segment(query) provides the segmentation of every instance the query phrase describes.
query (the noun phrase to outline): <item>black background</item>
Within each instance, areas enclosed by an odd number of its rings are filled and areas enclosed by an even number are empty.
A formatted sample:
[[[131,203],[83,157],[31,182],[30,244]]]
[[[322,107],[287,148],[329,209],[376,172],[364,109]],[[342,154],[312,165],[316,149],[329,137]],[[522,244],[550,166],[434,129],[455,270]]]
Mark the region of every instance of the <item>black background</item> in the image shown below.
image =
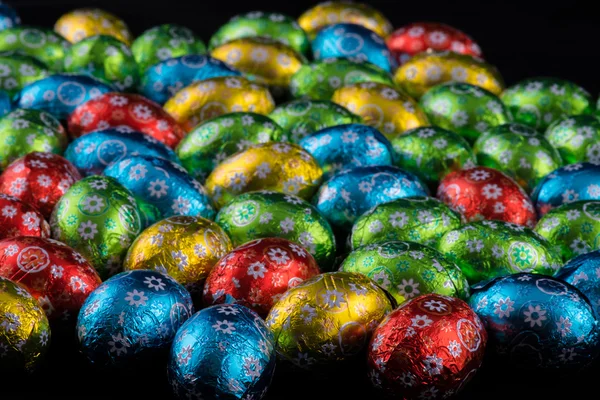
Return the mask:
[[[600,33],[599,18],[592,1],[531,2],[476,0],[451,1],[404,0],[400,1],[365,1],[383,12],[396,27],[415,21],[435,21],[447,23],[468,33],[479,43],[487,60],[498,67],[508,86],[526,77],[553,76],[574,81],[596,96],[600,90],[598,44]],[[0,375],[0,399],[113,399],[117,400],[170,399],[170,392],[165,380],[164,367],[158,359],[154,367],[145,372],[135,368],[124,371],[101,372],[93,369],[78,355],[73,341],[55,334],[49,356],[40,370],[32,376],[15,376]],[[72,9],[86,6],[101,7],[123,18],[135,35],[150,27],[164,23],[178,23],[190,28],[206,41],[216,29],[235,14],[254,10],[277,11],[296,17],[316,2],[295,0],[265,1],[226,0],[108,1],[19,0],[8,2],[18,10],[24,24],[51,27],[59,16]],[[492,360],[486,360],[484,367],[462,394],[460,399],[576,399],[597,397],[598,364],[585,371],[557,378],[548,374],[516,370]],[[279,369],[267,400],[299,399],[326,400],[376,398],[369,390],[360,364],[338,369],[333,376],[310,377]]]

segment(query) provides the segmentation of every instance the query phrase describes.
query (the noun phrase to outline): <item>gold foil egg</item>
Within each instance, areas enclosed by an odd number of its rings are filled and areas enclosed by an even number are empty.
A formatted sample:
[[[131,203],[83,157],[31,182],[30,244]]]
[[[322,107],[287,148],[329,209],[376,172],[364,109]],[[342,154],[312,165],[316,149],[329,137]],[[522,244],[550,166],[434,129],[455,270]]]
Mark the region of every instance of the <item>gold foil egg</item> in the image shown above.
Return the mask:
[[[228,113],[244,111],[267,115],[274,109],[275,103],[268,89],[241,77],[217,77],[193,83],[181,90],[165,103],[164,108],[179,123],[188,131],[203,121]]]
[[[213,267],[221,257],[233,249],[229,238],[219,225],[202,217],[180,216],[173,216],[158,222],[144,230],[132,244],[126,256],[124,263],[124,270],[151,269],[168,274],[192,291],[197,291]]]
[[[332,101],[345,107],[353,113],[362,117],[365,124],[375,127],[385,135],[389,140],[406,131],[419,127],[429,125],[426,115],[415,100],[390,86],[373,82],[366,82],[345,86],[335,91],[333,96]]]
[[[397,69],[394,78],[395,83],[410,96],[417,99],[421,97],[433,86],[450,81],[468,83],[485,89],[496,95],[500,95],[504,89],[504,82],[500,74],[495,67],[479,58],[472,56],[449,52],[443,52],[423,53],[417,54]]]
[[[301,198],[308,200],[312,197],[321,182],[323,172],[317,161],[307,151],[296,145],[285,143],[270,142],[252,147],[237,153],[226,159],[211,172],[206,181],[205,186],[216,206],[220,208],[236,196],[242,193],[259,190],[268,190],[295,195]]]
[[[132,40],[132,35],[124,21],[110,13],[100,9],[77,9],[62,15],[55,24],[54,30],[70,42],[75,43],[87,37],[98,35],[109,35],[114,37],[123,42],[129,46]]]

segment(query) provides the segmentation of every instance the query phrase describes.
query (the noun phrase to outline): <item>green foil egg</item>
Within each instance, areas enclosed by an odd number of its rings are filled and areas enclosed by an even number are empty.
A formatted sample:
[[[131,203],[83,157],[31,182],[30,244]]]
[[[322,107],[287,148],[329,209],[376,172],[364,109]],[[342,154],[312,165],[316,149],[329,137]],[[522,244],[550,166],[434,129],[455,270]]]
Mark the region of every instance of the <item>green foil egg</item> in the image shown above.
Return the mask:
[[[572,82],[555,78],[530,78],[519,82],[508,88],[502,93],[501,98],[515,122],[521,123],[542,131],[559,118],[571,115],[588,114],[592,112],[593,105],[591,96],[586,90]]]
[[[63,61],[66,50],[70,47],[70,43],[53,31],[48,29],[28,27],[17,27],[0,31],[0,53],[9,52],[13,52],[33,57],[42,63],[49,69],[55,72],[60,72],[63,68]]]
[[[492,127],[509,122],[508,112],[498,97],[489,91],[470,84],[454,82],[434,86],[421,98],[420,103],[430,122],[434,125],[456,132],[472,143],[484,132]]]
[[[545,136],[552,146],[556,148],[560,154],[565,164],[572,164],[587,161],[600,165],[600,122],[595,116],[589,115],[575,115],[561,118],[552,123],[545,132]]]
[[[516,224],[498,221],[478,221],[466,224],[459,228],[448,232],[439,240],[437,249],[448,258],[458,265],[471,285],[486,280],[521,272],[537,273],[547,275],[553,275],[562,265],[560,257],[550,243],[530,229]]]
[[[465,299],[469,296],[469,285],[462,272],[457,265],[447,259],[443,255],[433,248],[413,242],[392,241],[384,243],[370,245],[359,248],[350,253],[340,266],[341,271],[360,273],[370,278],[392,295],[399,304],[423,294],[433,293]]]
[[[359,217],[353,226],[349,241],[351,249],[356,249],[362,246],[391,241],[409,241],[433,246],[442,235],[448,231],[458,228],[461,224],[461,218],[460,214],[450,209],[447,205],[432,197],[411,197],[396,200],[376,206]]]
[[[479,165],[497,169],[512,177],[526,192],[531,192],[542,178],[562,165],[562,160],[558,152],[545,137],[534,129],[525,125],[514,123],[510,123],[491,128],[478,138],[473,147]]]
[[[270,237],[281,237],[300,244],[312,254],[320,267],[324,271],[331,270],[333,266],[336,252],[336,245],[334,235],[328,222],[318,211],[318,210],[307,202],[295,196],[275,192],[260,191],[242,194],[236,197],[218,212],[215,220],[225,231],[230,238],[234,248],[254,239]]]
[[[49,76],[51,72],[44,64],[33,57],[19,54],[11,54],[9,55],[0,55],[0,88],[7,92],[11,98],[16,94],[24,87],[31,83]]]
[[[123,259],[130,245],[142,230],[141,219],[137,204],[130,191],[125,188],[112,178],[101,176],[89,176],[72,185],[59,201],[55,207],[51,217],[52,237],[57,240],[65,243],[85,256],[96,269],[102,278],[105,279],[121,271]]]

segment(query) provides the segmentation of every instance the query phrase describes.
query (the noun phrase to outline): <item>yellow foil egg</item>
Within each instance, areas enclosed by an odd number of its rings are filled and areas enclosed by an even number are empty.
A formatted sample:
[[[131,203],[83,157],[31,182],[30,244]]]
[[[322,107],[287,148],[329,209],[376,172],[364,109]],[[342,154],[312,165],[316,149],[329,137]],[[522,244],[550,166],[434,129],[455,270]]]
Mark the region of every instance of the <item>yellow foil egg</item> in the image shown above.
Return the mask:
[[[495,67],[476,57],[450,52],[438,52],[436,53],[425,53],[417,54],[401,66],[396,72],[394,78],[395,83],[409,95],[417,99],[424,95],[432,86],[451,81],[468,83],[485,89],[496,95],[500,95],[504,89],[504,82],[500,74]]]
[[[303,13],[298,19],[298,23],[311,39],[314,39],[319,30],[329,25],[340,23],[349,23],[363,26],[375,32],[380,36],[385,37],[391,33],[393,28],[389,20],[383,14],[366,4],[343,2],[325,2],[317,5]]]
[[[198,291],[211,270],[221,257],[232,250],[232,244],[226,233],[216,223],[201,217],[181,216],[173,216],[158,222],[144,230],[132,244],[124,261],[124,270],[151,269],[170,275],[180,283],[185,285],[191,291]]]
[[[358,273],[342,272],[335,272],[318,275],[287,291],[271,310],[266,321],[274,337],[278,354],[282,358],[298,366],[311,369],[348,359],[361,353],[367,344],[373,331],[384,317],[393,310],[392,301],[381,288],[368,278]]]
[[[217,207],[220,208],[238,195],[247,192],[262,190],[268,190],[295,195],[309,201],[321,183],[323,171],[312,155],[299,146],[287,143],[270,142],[252,147],[237,153],[226,159],[213,170],[206,180],[205,187]]]
[[[272,39],[261,37],[249,37],[234,40],[224,44],[212,50],[211,56],[224,62],[243,73],[249,80],[279,89],[287,89],[293,76],[306,61],[301,55],[288,46]]]
[[[353,113],[362,117],[365,124],[375,127],[389,139],[391,139],[408,130],[429,125],[426,115],[415,100],[403,93],[387,85],[373,82],[366,82],[345,86],[335,91],[333,96],[332,101],[345,107]]]
[[[275,103],[268,89],[241,77],[217,77],[193,83],[181,90],[166,102],[164,108],[179,123],[188,131],[192,130],[198,124],[209,119],[225,114],[235,112],[252,112],[267,115],[274,109]]]
[[[58,19],[53,29],[70,42],[75,43],[87,37],[98,35],[109,35],[114,37],[123,42],[129,46],[132,40],[132,36],[127,26],[124,21],[110,13],[100,9],[78,9],[65,14]]]

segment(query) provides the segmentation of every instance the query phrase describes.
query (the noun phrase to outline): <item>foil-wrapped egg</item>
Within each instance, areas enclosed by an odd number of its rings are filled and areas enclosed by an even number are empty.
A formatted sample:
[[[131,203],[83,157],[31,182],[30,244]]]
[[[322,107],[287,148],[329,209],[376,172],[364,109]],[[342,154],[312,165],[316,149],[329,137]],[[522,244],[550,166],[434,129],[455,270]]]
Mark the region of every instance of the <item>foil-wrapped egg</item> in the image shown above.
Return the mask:
[[[0,225],[2,228],[0,231],[0,240],[20,236],[27,236],[50,237],[50,226],[41,213],[34,207],[22,201],[17,198],[0,193]]]
[[[17,12],[10,6],[4,3],[0,3],[0,31],[5,29],[9,29],[21,25],[21,20]]]
[[[22,54],[33,57],[42,63],[50,70],[60,72],[63,68],[63,61],[66,52],[70,45],[63,37],[48,29],[31,27],[15,27],[10,29],[0,30],[0,53],[11,52]]]
[[[594,251],[589,253],[583,254],[569,260],[554,277],[572,285],[578,289],[588,298],[597,320],[600,316],[600,251]]]
[[[555,78],[529,78],[509,87],[502,93],[501,98],[514,121],[543,131],[552,123],[562,117],[573,115],[588,114],[592,113],[593,105],[591,96],[586,90],[572,82]]]
[[[600,164],[600,122],[594,115],[573,115],[556,119],[547,129],[545,133],[546,138],[559,152],[565,164],[571,164],[579,162],[588,161],[596,164]]]
[[[168,276],[155,271],[129,271],[120,273],[107,280],[89,295],[80,311],[77,322],[77,331],[81,353],[94,365],[107,368],[143,366],[146,362],[156,362],[156,357],[165,359],[178,329],[193,313],[193,306],[191,297],[184,287]]]
[[[12,105],[12,100],[6,91],[2,90],[0,90],[0,118],[2,117],[11,111],[13,106]]]
[[[391,241],[409,241],[434,246],[442,235],[451,230],[458,228],[461,224],[461,216],[439,200],[429,197],[416,196],[414,197],[402,198],[380,204],[367,211],[357,218],[352,228],[349,244],[350,248],[355,250],[363,246]]]
[[[511,364],[513,368],[548,371],[567,370],[577,370],[593,361],[599,351],[599,326],[589,302],[581,292],[569,284],[547,276],[522,273],[499,278],[472,287],[473,293],[469,303],[482,320],[489,336],[489,348]]]
[[[399,304],[422,294],[435,293],[448,296],[467,298],[469,294],[469,285],[461,270],[452,262],[447,259],[435,249],[418,243],[399,241],[391,241],[361,247],[349,253],[340,266],[340,271],[361,273],[374,281],[380,286],[391,294]]]
[[[519,225],[498,221],[480,221],[466,224],[456,229],[446,232],[438,242],[437,249],[448,258],[458,265],[468,280],[472,284],[498,277],[523,272],[528,272],[547,275],[553,275],[561,266],[560,255],[550,243],[530,229]]]
[[[121,41],[127,45],[129,45],[132,39],[132,35],[124,21],[112,14],[101,9],[87,8],[82,8],[71,11],[61,16],[55,24],[54,29],[55,31],[72,43],[78,42],[88,37],[98,35],[110,35]]]
[[[210,272],[203,289],[203,304],[210,305],[228,303],[234,303],[246,306],[265,318],[272,307],[287,290],[320,273],[319,267],[311,254],[304,248],[286,239],[272,238],[256,239],[236,248],[221,259]]]
[[[242,193],[258,190],[270,190],[295,195],[307,200],[311,198],[321,182],[322,174],[322,169],[312,155],[300,147],[292,144],[271,142],[250,147],[227,158],[213,170],[206,180],[206,189],[219,209],[236,196]]]
[[[24,87],[51,74],[44,64],[32,57],[20,54],[0,55],[0,68],[2,71],[2,83],[3,89],[7,91],[10,97],[14,96]]]
[[[256,313],[241,305],[233,304],[208,307],[195,314],[179,329],[171,347],[168,369],[168,377],[176,397],[180,399],[198,398],[203,397],[215,399],[239,399],[248,398],[258,400],[262,399],[267,391],[274,374],[276,355],[272,336],[264,322]]]
[[[293,195],[286,195],[282,193],[261,191],[242,194],[236,197],[218,212],[215,220],[229,236],[236,247],[255,239],[273,237],[279,237],[287,239],[304,247],[313,256],[322,270],[332,270],[336,251],[335,239],[329,224],[319,211],[307,202]]]
[[[32,152],[10,164],[0,175],[0,192],[14,197],[36,208],[43,214],[45,218],[49,218],[55,205],[72,184],[81,179],[79,172],[70,162],[61,156],[49,153]]]

